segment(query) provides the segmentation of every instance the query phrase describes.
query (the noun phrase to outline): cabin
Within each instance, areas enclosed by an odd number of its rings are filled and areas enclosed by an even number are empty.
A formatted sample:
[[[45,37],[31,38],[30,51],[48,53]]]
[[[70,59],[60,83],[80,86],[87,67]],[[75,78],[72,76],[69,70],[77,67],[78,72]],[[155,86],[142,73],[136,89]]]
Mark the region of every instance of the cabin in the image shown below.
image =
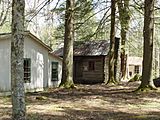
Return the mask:
[[[110,45],[108,41],[104,40],[101,40],[97,41],[75,41],[74,44],[74,56],[73,61],[74,59],[73,71],[74,83],[101,83],[107,80],[108,73],[108,59],[109,45]],[[53,52],[57,55],[62,57],[63,55],[63,47],[62,47]]]
[[[58,86],[61,81],[62,67],[62,59],[54,54],[53,52],[52,54],[52,49],[45,44],[37,37],[28,31],[24,33],[24,83],[26,92],[29,91],[40,91],[46,88]],[[0,73],[0,93],[10,93],[11,91],[11,58],[10,60],[11,52],[11,34],[9,33],[1,33],[0,36],[0,58],[1,56],[0,63],[0,68],[1,66]]]
[[[142,57],[130,56],[127,58],[127,74],[128,78],[130,78],[134,76],[136,74],[142,75],[142,64],[143,58]]]
[[[107,61],[109,49],[109,45],[108,41],[102,40],[100,41],[95,41],[77,42],[75,43],[74,54],[74,68],[73,66],[74,74],[74,82],[77,83],[100,83],[104,82],[104,81],[107,76],[105,76],[107,71],[106,68],[107,70],[108,64],[107,66]]]
[[[110,45],[109,41],[105,40],[100,40],[98,41],[74,41],[74,45],[73,50],[74,48],[73,67],[73,71],[74,83],[91,83],[89,84],[96,83],[100,83],[104,82],[108,80],[108,73],[109,49]],[[142,58],[140,57],[134,57],[131,56],[127,57],[127,69],[126,73],[128,78],[132,77],[136,74],[142,74]],[[62,43],[58,49],[54,51],[55,54],[61,57],[63,57],[63,46]],[[117,42],[119,39],[120,38],[116,38]]]

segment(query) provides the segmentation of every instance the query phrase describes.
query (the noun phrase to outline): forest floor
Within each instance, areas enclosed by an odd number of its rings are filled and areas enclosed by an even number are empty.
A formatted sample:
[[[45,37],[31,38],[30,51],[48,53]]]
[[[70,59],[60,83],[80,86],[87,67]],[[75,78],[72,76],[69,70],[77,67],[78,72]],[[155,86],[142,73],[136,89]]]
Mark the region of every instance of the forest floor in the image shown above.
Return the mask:
[[[26,95],[27,109],[27,116],[28,120],[160,120],[160,91],[147,92],[143,93],[137,93],[133,92],[140,84],[136,82],[127,84],[128,83],[124,82],[116,86],[111,86],[113,85],[108,86],[100,84],[92,85],[77,85],[77,89],[65,89],[59,88],[53,89],[49,89],[43,92],[29,93]],[[0,97],[0,120],[11,120],[11,97]]]

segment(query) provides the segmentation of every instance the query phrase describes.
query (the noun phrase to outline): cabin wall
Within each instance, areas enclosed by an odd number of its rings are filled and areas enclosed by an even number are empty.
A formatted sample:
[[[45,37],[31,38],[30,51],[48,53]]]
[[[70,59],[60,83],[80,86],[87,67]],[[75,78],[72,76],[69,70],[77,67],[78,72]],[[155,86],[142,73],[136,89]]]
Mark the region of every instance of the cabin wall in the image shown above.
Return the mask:
[[[54,86],[58,86],[59,82],[60,83],[62,71],[62,60],[51,54],[49,52],[48,48],[45,47],[37,41],[29,36],[25,36],[24,45],[24,58],[30,58],[31,60],[31,81],[27,83],[24,83],[25,88],[26,92],[30,91],[30,92],[34,91],[38,91],[42,90],[47,87]],[[10,36],[6,36],[4,37],[0,37],[0,58],[1,56],[0,63],[0,68],[1,66],[0,73],[0,95],[7,95],[11,94],[11,64],[10,60],[11,50],[11,38]],[[53,82],[55,83],[50,82],[51,78],[51,67],[50,69],[51,63],[52,61],[56,61],[59,62],[58,71],[58,81],[57,83]]]
[[[11,76],[10,71],[10,60],[11,42],[8,41],[10,40],[4,39],[0,39],[0,69],[1,67],[0,72],[0,91],[3,92],[7,92],[11,90],[11,85],[10,74]]]
[[[83,69],[85,69],[83,66],[83,57],[74,57],[74,62],[73,71],[73,75],[74,83],[81,83],[82,82],[84,78],[83,77]]]
[[[82,56],[84,57],[74,57],[74,80],[75,82],[86,83],[99,83],[104,81],[104,57],[102,56],[90,57],[86,57]],[[94,70],[89,70],[89,63],[90,61],[94,62]]]
[[[142,65],[128,65],[128,71],[127,69],[128,73],[128,78],[130,78],[134,76],[136,74],[138,73],[135,73],[135,66],[139,66],[139,73],[138,74],[142,75]]]
[[[38,45],[36,41],[29,37],[25,37],[24,46],[24,58],[30,58],[31,60],[31,82],[29,83],[25,83],[25,87],[26,91],[30,91],[31,90],[35,91],[40,90],[44,90],[42,89],[48,86],[48,81],[47,83],[48,79],[48,50],[42,46],[42,45],[38,43]]]
[[[49,56],[48,63],[48,87],[58,87],[61,82],[62,74],[62,60],[57,59],[50,54]],[[51,69],[52,62],[58,62],[58,80],[56,81],[52,81],[51,78],[52,74],[51,76],[52,68]]]
[[[41,45],[39,44],[37,44],[37,42],[28,37],[25,37],[24,44],[24,58],[31,58],[31,82],[29,83],[24,83],[26,91],[34,90],[33,91],[39,90],[43,90],[43,87],[47,86],[48,74],[48,50]],[[10,37],[6,38],[1,38],[0,41],[0,57],[1,55],[0,64],[1,69],[0,72],[0,92],[10,92],[11,90],[11,64],[10,60],[11,50],[11,42]]]

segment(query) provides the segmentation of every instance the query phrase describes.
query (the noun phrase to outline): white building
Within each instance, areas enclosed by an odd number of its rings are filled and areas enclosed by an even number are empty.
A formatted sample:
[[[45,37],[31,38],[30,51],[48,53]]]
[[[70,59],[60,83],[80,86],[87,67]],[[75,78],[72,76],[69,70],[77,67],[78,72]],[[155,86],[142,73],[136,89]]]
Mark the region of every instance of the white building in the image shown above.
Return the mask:
[[[129,56],[127,60],[127,74],[128,78],[132,77],[136,74],[142,75],[142,63],[143,59],[144,58],[140,57]]]
[[[46,45],[39,39],[35,36],[29,32],[25,32],[24,47],[24,74],[25,90],[28,91],[35,91],[42,90],[49,87],[58,86],[60,82],[61,78],[62,68],[62,59],[52,53],[51,54],[52,49]],[[3,33],[5,34],[0,34],[0,82],[0,92],[3,93],[10,92],[11,90],[11,61],[10,57],[11,53],[11,34],[7,33]]]

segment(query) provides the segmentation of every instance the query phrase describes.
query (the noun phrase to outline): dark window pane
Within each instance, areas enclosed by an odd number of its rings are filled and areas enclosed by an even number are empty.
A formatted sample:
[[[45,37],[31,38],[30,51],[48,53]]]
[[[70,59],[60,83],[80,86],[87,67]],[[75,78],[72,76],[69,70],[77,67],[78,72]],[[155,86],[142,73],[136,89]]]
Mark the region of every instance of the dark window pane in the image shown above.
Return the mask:
[[[95,62],[93,61],[89,61],[89,65],[88,66],[89,70],[93,71],[94,69],[95,71]]]
[[[58,62],[52,62],[52,64],[51,69],[52,67],[51,72],[51,80],[53,81],[57,81],[58,79]]]
[[[29,58],[25,58],[24,61],[24,82],[27,83],[31,82],[31,59]]]
[[[135,69],[134,71],[137,75],[140,71],[140,67],[139,66],[135,66]]]

